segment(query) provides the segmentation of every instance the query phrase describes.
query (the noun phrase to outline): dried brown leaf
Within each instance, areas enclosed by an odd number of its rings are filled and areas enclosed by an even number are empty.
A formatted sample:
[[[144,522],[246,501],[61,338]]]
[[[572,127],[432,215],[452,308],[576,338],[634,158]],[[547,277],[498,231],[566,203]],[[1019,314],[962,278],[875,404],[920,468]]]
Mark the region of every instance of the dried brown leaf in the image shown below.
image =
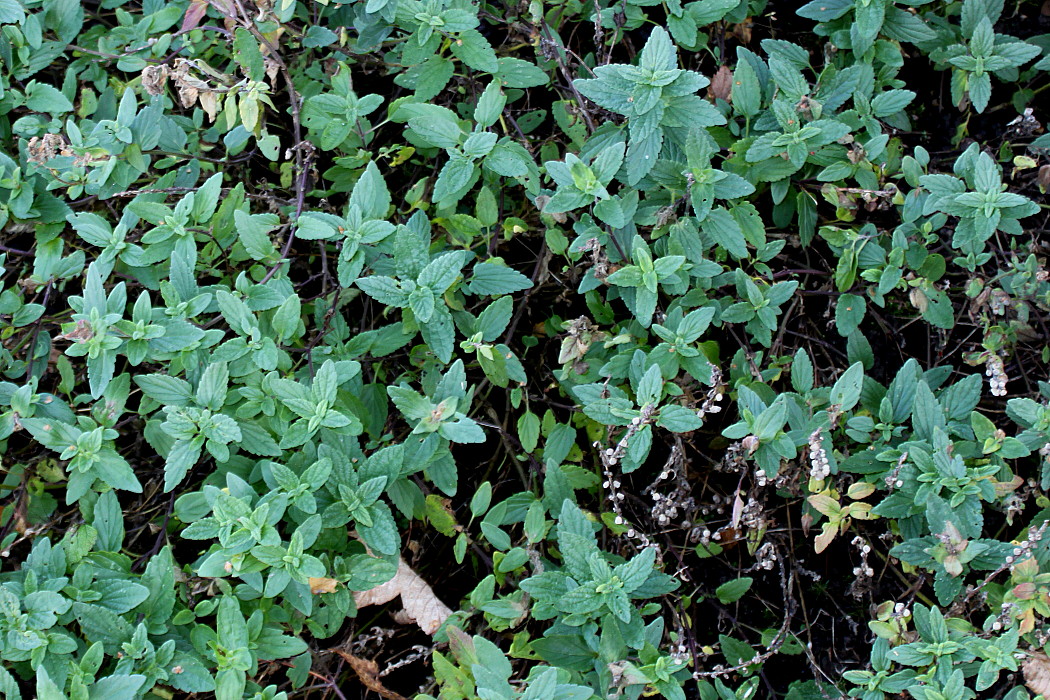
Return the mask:
[[[394,691],[387,689],[379,679],[379,668],[374,661],[358,657],[339,649],[332,650],[347,661],[362,683],[369,690],[388,700],[406,700],[408,699]]]
[[[1044,165],[1039,168],[1037,176],[1037,182],[1040,189],[1044,193],[1048,190],[1050,190],[1050,165]]]
[[[163,94],[169,74],[169,67],[165,64],[159,65],[150,65],[143,69],[141,76],[141,80],[143,87],[148,94],[153,96]]]
[[[318,577],[310,577],[308,583],[311,593],[314,595],[326,594],[335,592],[338,581],[332,578]]]
[[[753,22],[752,18],[748,17],[742,22],[732,26],[732,33],[742,44],[749,44],[752,37],[752,32]]]
[[[733,72],[728,66],[722,65],[711,78],[710,84],[708,88],[708,96],[717,99],[721,99],[727,101],[731,101],[731,97],[733,82]]]
[[[739,524],[742,517],[744,506],[744,502],[741,497],[739,491],[737,491],[734,496],[734,501],[732,509],[732,514],[730,522],[730,528],[736,528]]]
[[[357,608],[386,603],[399,596],[409,621],[413,621],[426,633],[432,636],[453,611],[439,600],[431,587],[406,564],[403,559],[399,559],[398,571],[392,580],[368,591],[353,593]]]
[[[1027,687],[1035,694],[1050,695],[1050,657],[1040,651],[1030,655],[1025,661],[1022,668]]]

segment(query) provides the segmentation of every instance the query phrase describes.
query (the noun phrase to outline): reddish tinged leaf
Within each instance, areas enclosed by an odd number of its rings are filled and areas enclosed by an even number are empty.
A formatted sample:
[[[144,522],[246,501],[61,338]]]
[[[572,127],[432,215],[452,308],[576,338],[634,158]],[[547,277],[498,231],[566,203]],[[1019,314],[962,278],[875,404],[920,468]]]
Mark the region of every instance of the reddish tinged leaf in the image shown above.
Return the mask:
[[[180,31],[185,32],[189,31],[197,27],[203,19],[209,6],[208,0],[190,0]]]
[[[731,96],[733,84],[733,72],[728,66],[724,65],[711,77],[711,82],[708,88],[708,96],[712,98],[731,101]]]

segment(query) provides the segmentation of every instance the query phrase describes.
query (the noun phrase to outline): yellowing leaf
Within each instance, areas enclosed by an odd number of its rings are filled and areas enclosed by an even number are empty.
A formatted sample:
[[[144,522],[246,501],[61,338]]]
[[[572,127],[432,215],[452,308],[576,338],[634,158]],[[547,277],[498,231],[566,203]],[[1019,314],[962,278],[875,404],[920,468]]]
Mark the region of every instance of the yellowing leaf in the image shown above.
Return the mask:
[[[838,529],[836,524],[826,523],[822,527],[822,533],[816,537],[815,544],[815,550],[818,554],[822,552],[828,547],[835,537]]]
[[[807,499],[812,507],[824,515],[831,517],[840,513],[841,507],[837,500],[825,494],[813,494]]]
[[[875,492],[875,485],[868,482],[856,482],[850,486],[847,492],[848,497],[854,500],[859,500],[865,498]]]

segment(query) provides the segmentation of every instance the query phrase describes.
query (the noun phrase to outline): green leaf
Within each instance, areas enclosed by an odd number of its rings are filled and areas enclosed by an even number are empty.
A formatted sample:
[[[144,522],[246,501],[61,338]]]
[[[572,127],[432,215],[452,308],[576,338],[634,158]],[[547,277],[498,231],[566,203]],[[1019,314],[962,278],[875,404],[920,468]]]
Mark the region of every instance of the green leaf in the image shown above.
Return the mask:
[[[543,86],[550,82],[547,74],[532,63],[514,57],[502,57],[498,59],[498,68],[496,76],[502,86],[510,88],[526,88]]]
[[[723,605],[727,605],[738,601],[751,587],[753,583],[753,578],[749,577],[741,577],[727,582],[717,587],[716,592],[716,596]]]
[[[233,52],[234,58],[249,79],[253,81],[262,81],[265,77],[264,61],[257,41],[251,33],[245,29],[239,27],[234,31]],[[328,32],[333,35],[333,39],[328,44],[335,40],[334,33]]]
[[[739,224],[731,214],[721,206],[712,210],[702,224],[701,228],[705,235],[710,236],[715,243],[723,248],[736,259],[743,259],[748,257],[746,240]]]
[[[251,215],[239,209],[234,211],[234,219],[237,231],[238,239],[249,255],[255,260],[264,260],[275,254],[275,249],[268,234],[280,223],[277,216],[273,214],[257,214]]]
[[[124,536],[124,528],[123,513],[115,492],[108,491],[101,495],[95,505],[93,524],[98,536],[95,548],[100,551],[120,552]]]
[[[133,379],[145,395],[162,405],[183,406],[193,399],[193,393],[190,384],[184,380],[161,374],[152,374],[150,375],[136,375]]]
[[[855,331],[863,320],[866,310],[866,302],[864,298],[853,294],[844,294],[839,297],[836,307],[835,315],[836,327],[840,335],[847,337]]]
[[[540,431],[540,422],[538,416],[530,411],[528,411],[519,417],[517,424],[517,433],[518,439],[524,451],[530,453],[534,452],[537,448]]]
[[[197,388],[195,399],[199,405],[212,411],[219,411],[225,402],[229,383],[229,373],[226,363],[214,363],[209,365],[202,375]]]
[[[913,43],[918,43],[936,40],[937,35],[927,24],[923,19],[901,8],[891,4],[887,7],[881,32],[891,39]]]
[[[639,66],[651,70],[672,70],[677,68],[676,50],[670,36],[663,27],[657,26],[652,30],[639,58]]]
[[[661,407],[657,422],[658,426],[670,431],[680,433],[690,432],[699,429],[703,423],[695,411],[680,405],[673,404]]]
[[[146,676],[138,674],[132,675],[116,675],[100,678],[89,689],[89,700],[133,700],[140,697],[139,691],[146,681]]]
[[[25,90],[26,98],[26,106],[31,110],[38,112],[45,112],[53,114],[59,114],[73,111],[73,104],[64,96],[62,92],[48,84],[38,82],[34,80],[27,85]]]
[[[451,315],[444,304],[435,305],[434,314],[430,322],[423,325],[420,330],[424,340],[436,357],[443,363],[448,363],[451,359],[454,348],[455,330]]]
[[[459,276],[462,268],[471,255],[465,251],[455,251],[437,257],[424,268],[417,279],[418,284],[429,289],[436,295],[442,295],[450,288]]]
[[[453,40],[450,47],[453,54],[469,67],[475,70],[490,73],[496,73],[500,68],[495,52],[486,38],[478,30],[470,29],[459,33],[458,38]]]
[[[459,443],[482,443],[486,441],[485,433],[477,423],[469,418],[464,417],[455,421],[442,423],[439,429],[439,434],[452,442]]]
[[[455,68],[453,61],[443,56],[432,56],[421,64],[409,70],[409,75],[414,74],[416,79],[415,84],[415,96],[422,101],[427,101],[432,99],[442,92],[453,76]]]
[[[629,185],[634,186],[654,168],[658,159],[663,143],[663,130],[657,129],[640,139],[632,138],[628,147],[625,164]]]
[[[479,98],[474,113],[474,119],[480,127],[487,127],[496,124],[508,99],[497,81],[493,80],[488,85]]]
[[[481,262],[474,265],[472,276],[466,287],[475,295],[484,295],[507,294],[531,288],[532,284],[528,277],[512,269],[495,263]]]
[[[796,13],[800,16],[820,22],[829,22],[845,15],[855,5],[854,0],[813,0],[797,10]]]
[[[303,47],[308,48],[321,48],[332,44],[338,41],[339,36],[334,32],[326,28],[319,25],[313,25],[308,28],[305,35],[302,40]]]
[[[758,114],[761,104],[762,93],[759,81],[754,69],[746,59],[742,58],[738,51],[738,60],[733,75],[732,97],[734,108],[742,114],[750,118]]]
[[[987,107],[991,97],[992,89],[990,77],[988,73],[968,75],[968,93],[973,105],[977,112],[983,112]]]
[[[447,110],[429,112],[426,117],[417,117],[409,119],[409,125],[412,129],[422,140],[431,145],[447,149],[457,148],[463,137],[463,133],[454,116]]]
[[[791,367],[791,383],[795,391],[801,394],[806,394],[810,392],[814,385],[814,371],[812,362],[806,349],[802,347],[799,352],[795,354]]]
[[[877,117],[882,118],[890,116],[899,112],[914,100],[916,93],[910,90],[891,90],[881,93],[875,97],[871,105],[873,114]]]
[[[370,161],[355,185],[350,196],[350,206],[356,206],[360,209],[362,217],[366,219],[380,219],[384,218],[391,203],[391,197],[385,181],[379,171],[374,161]]]
[[[25,13],[23,8],[18,0],[0,0],[0,23],[5,24],[21,24],[25,18]]]
[[[756,418],[752,427],[753,434],[763,442],[772,441],[783,428],[787,417],[787,402],[781,397],[766,409]]]
[[[476,182],[478,171],[477,167],[472,160],[457,155],[449,159],[440,172],[435,184],[433,194],[433,201],[439,206],[449,206],[455,204],[465,195],[467,190]]]
[[[171,448],[165,463],[165,470],[164,491],[169,492],[183,480],[188,472],[196,463],[199,459],[203,445],[203,438],[195,438],[191,440],[177,440]]]
[[[859,400],[864,376],[863,365],[859,361],[844,372],[834,384],[829,395],[829,403],[833,406],[837,406],[840,411],[845,412],[853,408]]]
[[[274,313],[271,323],[274,330],[278,335],[281,341],[284,342],[290,339],[298,328],[300,322],[301,304],[298,294],[292,293]]]
[[[381,303],[402,308],[408,305],[408,294],[404,292],[395,280],[389,277],[378,275],[356,279],[356,285],[369,295]]]
[[[512,317],[514,305],[511,296],[502,296],[487,306],[478,317],[477,329],[482,335],[482,340],[486,342],[494,342],[506,328]]]

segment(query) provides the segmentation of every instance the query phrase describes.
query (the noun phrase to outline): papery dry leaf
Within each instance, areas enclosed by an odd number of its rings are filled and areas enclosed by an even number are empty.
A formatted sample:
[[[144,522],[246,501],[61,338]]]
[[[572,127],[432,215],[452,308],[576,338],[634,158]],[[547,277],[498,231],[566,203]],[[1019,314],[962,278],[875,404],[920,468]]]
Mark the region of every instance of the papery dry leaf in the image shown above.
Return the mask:
[[[738,490],[734,495],[734,500],[730,525],[731,528],[736,528],[740,522],[743,515],[744,503]]]
[[[710,84],[708,88],[708,95],[713,98],[731,101],[731,97],[733,82],[733,72],[728,66],[722,65],[711,78]]]
[[[928,298],[923,291],[916,287],[911,289],[909,293],[909,299],[912,305],[922,313],[927,309],[929,303]]]
[[[354,593],[356,607],[361,608],[370,605],[387,603],[400,595],[405,614],[427,634],[433,635],[453,611],[439,600],[430,586],[407,565],[404,560],[399,558],[398,570],[393,579],[368,591]]]
[[[264,56],[264,70],[271,87],[275,85],[275,81],[280,69],[278,62],[269,56]],[[262,48],[266,49],[265,45]]]
[[[314,595],[326,594],[335,592],[338,581],[332,578],[318,577],[310,577],[308,583],[311,593]]]
[[[1030,655],[1023,664],[1022,668],[1027,688],[1035,693],[1045,695],[1050,694],[1050,657],[1040,651]]]
[[[206,82],[193,75],[190,71],[197,66],[188,60],[179,58],[175,60],[169,75],[177,90],[182,106],[186,108],[192,107],[199,100],[201,106],[209,117],[209,121],[213,122],[218,111],[218,99],[215,90]]]
[[[377,665],[374,661],[358,657],[339,649],[332,650],[348,662],[362,683],[370,690],[389,700],[408,700],[403,696],[385,687],[379,679],[379,670]]]
[[[63,135],[47,133],[40,137],[33,136],[27,145],[28,157],[29,162],[36,164],[42,164],[60,154],[66,155],[71,152],[66,147],[66,143]]]
[[[1039,168],[1037,176],[1037,183],[1042,192],[1045,192],[1050,189],[1050,165],[1044,165]]]
[[[217,94],[213,91],[209,90],[199,91],[199,100],[202,108],[208,116],[210,122],[214,122],[218,111],[218,107]]]
[[[169,74],[169,70],[166,64],[159,65],[150,65],[143,69],[141,76],[141,80],[143,87],[148,94],[152,96],[163,94]]]

